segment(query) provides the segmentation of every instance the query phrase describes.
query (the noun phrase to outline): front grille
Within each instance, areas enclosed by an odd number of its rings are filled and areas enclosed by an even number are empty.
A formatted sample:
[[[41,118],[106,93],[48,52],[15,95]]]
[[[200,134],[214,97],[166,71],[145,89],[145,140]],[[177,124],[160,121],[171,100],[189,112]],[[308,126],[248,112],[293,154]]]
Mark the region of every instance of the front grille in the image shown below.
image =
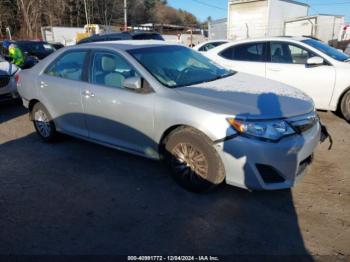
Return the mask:
[[[10,81],[10,76],[6,75],[2,75],[1,77],[0,75],[0,88],[6,87],[9,83]]]
[[[265,183],[280,183],[285,182],[285,180],[279,173],[279,172],[272,167],[267,165],[260,164],[256,164],[256,166],[261,176]]]
[[[288,120],[289,124],[292,125],[296,132],[301,133],[305,132],[309,130],[316,125],[316,123],[320,120],[315,112],[312,113],[305,116],[293,119]]]

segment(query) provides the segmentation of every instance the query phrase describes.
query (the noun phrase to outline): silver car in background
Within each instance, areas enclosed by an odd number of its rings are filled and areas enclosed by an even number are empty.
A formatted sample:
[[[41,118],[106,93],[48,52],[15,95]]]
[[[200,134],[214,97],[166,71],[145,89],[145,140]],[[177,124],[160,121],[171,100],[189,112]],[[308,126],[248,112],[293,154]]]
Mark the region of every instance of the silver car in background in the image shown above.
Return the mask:
[[[10,63],[0,56],[0,101],[11,100],[19,97],[17,91],[17,89],[16,84],[17,86],[16,80],[18,76],[18,73],[20,69],[15,65]]]
[[[165,159],[169,166],[175,179],[183,186],[191,191],[200,192],[206,191],[223,182],[243,188],[254,190],[269,190],[291,188],[305,173],[307,168],[312,161],[314,151],[320,140],[320,126],[312,100],[300,91],[280,83],[247,74],[226,70],[195,51],[185,47],[157,41],[120,41],[88,44],[60,50],[31,69],[20,73],[18,88],[24,104],[29,109],[31,118],[40,137],[49,142],[53,141],[59,132],[153,159]]]

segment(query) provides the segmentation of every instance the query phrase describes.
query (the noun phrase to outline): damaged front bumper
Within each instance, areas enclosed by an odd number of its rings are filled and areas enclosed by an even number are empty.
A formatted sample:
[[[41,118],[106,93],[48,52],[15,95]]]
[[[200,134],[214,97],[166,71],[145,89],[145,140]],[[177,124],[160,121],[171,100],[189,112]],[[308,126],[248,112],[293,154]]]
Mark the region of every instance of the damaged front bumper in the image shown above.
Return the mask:
[[[323,125],[321,121],[319,121],[321,128],[321,133],[320,142],[323,143],[328,139],[330,144],[329,145],[328,151],[329,150],[331,150],[333,145],[333,141],[332,137],[329,132],[328,129],[325,125]]]

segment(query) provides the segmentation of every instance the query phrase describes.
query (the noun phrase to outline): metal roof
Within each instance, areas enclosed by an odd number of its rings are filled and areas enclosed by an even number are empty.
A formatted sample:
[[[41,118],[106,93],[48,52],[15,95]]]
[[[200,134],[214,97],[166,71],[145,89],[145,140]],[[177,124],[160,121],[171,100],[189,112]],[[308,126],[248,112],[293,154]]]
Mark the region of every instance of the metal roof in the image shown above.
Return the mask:
[[[264,1],[271,1],[269,0],[229,0],[229,3],[234,4],[241,4],[253,2]],[[293,4],[304,6],[309,8],[311,6],[305,3],[300,2],[293,0],[279,0],[277,1],[281,1]]]

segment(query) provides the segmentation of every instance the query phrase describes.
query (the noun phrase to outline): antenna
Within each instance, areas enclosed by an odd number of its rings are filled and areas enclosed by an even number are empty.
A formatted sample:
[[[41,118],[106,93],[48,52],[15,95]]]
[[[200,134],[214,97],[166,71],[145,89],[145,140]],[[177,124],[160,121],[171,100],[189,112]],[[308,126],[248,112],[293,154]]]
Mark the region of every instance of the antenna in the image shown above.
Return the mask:
[[[89,24],[89,20],[87,8],[87,4],[86,0],[84,0],[84,5],[86,18],[86,22],[89,27],[90,22]]]

